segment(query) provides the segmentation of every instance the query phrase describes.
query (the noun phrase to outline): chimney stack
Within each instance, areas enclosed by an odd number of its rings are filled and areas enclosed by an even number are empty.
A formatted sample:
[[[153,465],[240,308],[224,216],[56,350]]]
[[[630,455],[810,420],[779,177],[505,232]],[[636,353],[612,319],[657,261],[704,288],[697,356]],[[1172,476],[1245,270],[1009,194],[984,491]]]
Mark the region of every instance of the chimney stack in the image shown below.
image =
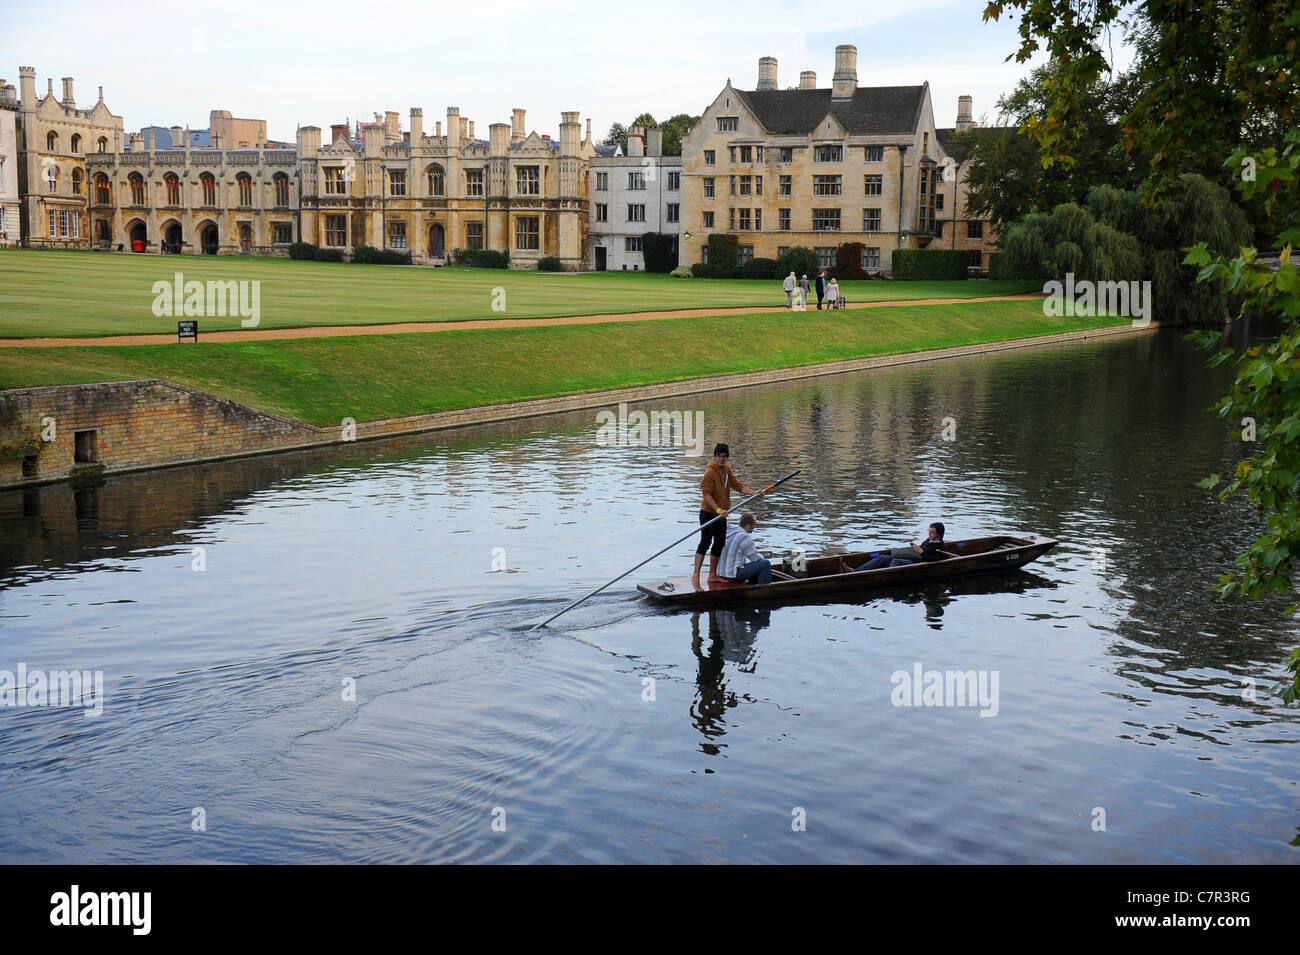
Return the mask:
[[[800,73],[799,89],[816,89],[816,73],[813,71],[804,71]]]
[[[643,157],[645,154],[645,149],[644,128],[640,125],[631,127],[628,132],[628,156],[633,157]]]
[[[400,140],[401,136],[399,114],[397,111],[386,111],[384,116],[385,138],[386,142],[395,142]]]
[[[835,71],[832,86],[832,101],[840,101],[852,99],[857,89],[857,78],[856,61],[857,55],[856,46],[849,44],[843,44],[836,47]]]
[[[408,140],[418,145],[423,137],[423,129],[422,108],[411,108],[410,113],[410,131]]]
[[[646,132],[646,139],[645,156],[658,157],[662,155],[662,128],[659,126],[652,126]]]
[[[335,142],[348,137],[348,126],[345,122],[344,124],[331,124],[332,137],[331,142]]]
[[[758,74],[758,81],[756,91],[777,90],[777,70],[778,62],[776,58],[769,56],[765,56],[759,59]]]
[[[956,123],[956,127],[957,131],[963,131],[969,128],[973,124],[971,115],[973,100],[970,95],[963,95],[959,97],[959,102]]]
[[[457,148],[461,143],[461,138],[460,131],[461,127],[458,107],[447,107],[447,145],[451,148]]]
[[[170,128],[171,138],[171,148],[176,149],[182,148],[184,144],[182,137],[183,130],[181,126],[175,125]]]
[[[525,115],[525,110],[521,108],[514,108],[512,112],[511,137],[511,142],[520,142],[526,138]]]
[[[73,93],[73,77],[62,77],[63,93],[62,105],[69,108],[75,108],[75,101]]]

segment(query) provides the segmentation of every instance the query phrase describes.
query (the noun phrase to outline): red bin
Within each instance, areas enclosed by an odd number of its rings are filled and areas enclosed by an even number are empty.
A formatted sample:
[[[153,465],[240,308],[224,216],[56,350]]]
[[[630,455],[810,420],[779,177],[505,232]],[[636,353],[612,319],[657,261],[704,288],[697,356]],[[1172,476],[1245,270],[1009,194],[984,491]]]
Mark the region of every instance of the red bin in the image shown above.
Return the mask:
[[[132,250],[137,253],[141,253],[145,251],[145,240],[132,240]]]

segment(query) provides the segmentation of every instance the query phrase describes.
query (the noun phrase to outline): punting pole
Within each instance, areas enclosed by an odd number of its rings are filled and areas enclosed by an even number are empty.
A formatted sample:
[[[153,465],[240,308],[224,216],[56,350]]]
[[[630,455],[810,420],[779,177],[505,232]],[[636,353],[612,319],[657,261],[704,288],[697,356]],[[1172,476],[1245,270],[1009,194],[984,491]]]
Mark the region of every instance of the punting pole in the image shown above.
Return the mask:
[[[725,516],[720,514],[698,526],[633,567],[567,606],[553,616],[531,628],[529,633],[547,625],[557,618],[628,575],[683,541]],[[800,473],[801,468],[767,486],[733,507],[728,509],[728,513],[741,508],[750,501],[759,496],[764,495]]]

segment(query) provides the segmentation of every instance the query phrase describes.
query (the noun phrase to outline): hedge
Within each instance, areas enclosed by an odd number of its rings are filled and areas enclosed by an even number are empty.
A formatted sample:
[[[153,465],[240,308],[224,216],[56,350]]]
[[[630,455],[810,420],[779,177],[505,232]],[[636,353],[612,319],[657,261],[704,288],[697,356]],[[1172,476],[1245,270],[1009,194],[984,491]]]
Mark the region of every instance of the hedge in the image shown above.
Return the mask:
[[[412,257],[410,252],[402,252],[394,250],[387,250],[365,245],[360,245],[353,248],[352,263],[367,264],[412,265]]]
[[[645,271],[656,273],[668,273],[678,265],[678,256],[674,244],[675,237],[647,231],[642,237],[642,250],[645,267]]]
[[[838,246],[837,252],[836,265],[830,274],[838,280],[860,280],[866,277],[862,264],[865,245],[859,242],[846,242]]]
[[[788,250],[777,259],[776,274],[783,278],[793,271],[797,278],[807,274],[811,278],[816,275],[819,270],[819,260],[816,252],[809,248],[803,247],[795,247]]]
[[[288,252],[290,258],[300,260],[315,260],[318,256],[318,247],[312,243],[302,242],[296,242],[289,245]]]
[[[539,271],[556,272],[563,271],[563,266],[560,259],[554,256],[549,256],[540,258],[537,266]]]
[[[740,267],[741,278],[750,279],[770,280],[776,277],[777,260],[762,258],[753,258]]]
[[[668,273],[670,277],[679,278],[687,278],[694,277],[694,274],[691,268],[679,266],[679,267],[673,269]]]
[[[733,234],[725,234],[715,233],[708,236],[708,260],[718,277],[725,277],[723,273],[728,272],[737,266],[738,254],[738,237]]]
[[[925,249],[899,249],[894,251],[891,270],[892,278],[896,280],[965,280],[968,276],[965,250]]]
[[[337,262],[344,262],[344,251],[340,248],[318,248],[315,255],[316,261]]]
[[[482,268],[494,268],[503,269],[508,268],[509,260],[508,252],[480,249],[454,249],[452,254],[454,262],[458,265]]]

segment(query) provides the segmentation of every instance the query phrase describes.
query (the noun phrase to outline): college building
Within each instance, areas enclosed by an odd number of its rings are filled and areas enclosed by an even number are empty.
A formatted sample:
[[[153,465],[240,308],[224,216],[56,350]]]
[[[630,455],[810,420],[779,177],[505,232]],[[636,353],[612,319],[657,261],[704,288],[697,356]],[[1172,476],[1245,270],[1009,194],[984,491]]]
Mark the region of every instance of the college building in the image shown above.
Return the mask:
[[[592,255],[583,267],[597,271],[643,271],[645,267],[642,246],[645,233],[652,232],[670,236],[676,243],[680,226],[681,178],[681,158],[676,156],[664,156],[662,152],[662,130],[658,127],[633,126],[629,131],[627,155],[614,146],[597,147],[597,156],[590,162],[588,187],[591,198],[590,217],[587,225]]]
[[[18,108],[17,92],[15,87],[0,79],[0,247],[18,245],[21,239],[19,191],[18,186],[18,149],[16,116]]]
[[[797,245],[815,249],[824,268],[834,267],[839,244],[858,241],[864,246],[862,267],[871,273],[889,273],[895,249],[935,247],[946,227],[951,238],[958,224],[975,236],[976,246],[961,238],[974,266],[977,250],[984,265],[983,224],[953,218],[965,196],[946,180],[944,170],[953,168],[933,119],[929,86],[858,87],[856,46],[838,45],[831,87],[818,88],[815,72],[801,72],[798,88],[779,89],[775,57],[760,58],[755,90],[736,90],[729,81],[683,141],[680,264],[706,261],[709,233],[735,233],[739,238],[740,259],[775,258]],[[962,98],[968,114],[958,122],[969,124],[969,97]],[[949,142],[957,127],[944,131]]]

